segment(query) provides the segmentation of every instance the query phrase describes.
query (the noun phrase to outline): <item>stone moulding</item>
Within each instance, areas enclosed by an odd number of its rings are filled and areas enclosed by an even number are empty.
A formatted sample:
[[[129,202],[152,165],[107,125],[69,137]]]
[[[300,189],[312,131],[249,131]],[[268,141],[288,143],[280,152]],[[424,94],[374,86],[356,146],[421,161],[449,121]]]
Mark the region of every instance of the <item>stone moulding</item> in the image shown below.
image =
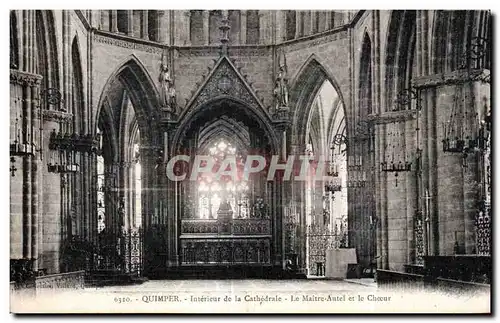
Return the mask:
[[[194,47],[183,47],[177,48],[178,53],[179,57],[203,57],[207,56],[217,58],[219,57],[220,48],[218,47],[211,46],[207,47],[196,47],[192,46]]]
[[[100,31],[94,34],[94,42],[141,51],[156,54],[162,54],[164,46],[155,44],[155,43],[133,38],[131,37]],[[175,49],[180,57],[200,57],[207,56],[220,57],[220,45],[211,45],[209,46],[192,46],[186,47],[172,46],[168,46],[168,48]],[[229,47],[229,56],[269,56],[269,46],[265,45],[235,45]]]
[[[491,75],[490,70],[482,69],[468,70],[459,70],[447,73],[428,75],[416,77],[413,80],[413,86],[416,88],[425,88],[457,84],[461,84],[466,82],[475,81],[479,81],[489,83]]]
[[[413,109],[414,110],[410,110],[394,111],[386,112],[376,115],[369,115],[367,118],[368,121],[377,124],[383,124],[401,122],[415,119],[417,114],[417,110]]]
[[[71,121],[73,117],[73,114],[61,111],[51,110],[44,110],[43,113],[43,117],[44,121],[54,121],[58,122],[63,121]]]
[[[228,57],[235,57],[258,56],[270,56],[270,47],[266,45],[229,45],[228,52]],[[180,57],[211,57],[218,58],[220,55],[220,45],[210,45],[206,46],[201,46],[181,47],[177,48],[178,53]]]
[[[113,35],[103,34],[94,34],[94,42],[121,47],[136,50],[142,51],[155,54],[163,54],[163,47],[154,46],[153,44],[140,43],[139,41],[133,38],[116,35],[112,34]]]
[[[317,46],[325,43],[339,40],[347,38],[348,35],[346,30],[342,30],[336,32],[332,34],[322,35],[316,36],[315,38],[307,40],[305,39],[301,42],[296,42],[296,40],[292,43],[283,43],[282,46],[288,47],[287,52],[293,52],[304,48]]]
[[[43,77],[41,75],[37,74],[20,71],[11,69],[10,72],[10,83],[12,84],[16,84],[26,86],[31,86],[40,85]]]

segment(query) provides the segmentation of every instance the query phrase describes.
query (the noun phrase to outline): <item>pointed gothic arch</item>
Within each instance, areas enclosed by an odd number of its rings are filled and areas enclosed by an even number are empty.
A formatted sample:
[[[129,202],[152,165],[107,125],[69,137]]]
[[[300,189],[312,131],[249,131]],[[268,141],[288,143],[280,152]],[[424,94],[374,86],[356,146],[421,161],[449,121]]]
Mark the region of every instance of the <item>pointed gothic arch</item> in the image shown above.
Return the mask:
[[[158,132],[159,111],[157,109],[159,106],[159,94],[154,82],[144,66],[136,56],[132,54],[110,75],[101,93],[98,106],[98,110],[95,118],[99,118],[100,112],[112,89],[117,88],[126,91],[135,109],[135,113],[142,135],[140,140],[146,140],[153,144],[157,144],[160,139]]]
[[[96,124],[96,134],[98,127],[101,131],[103,146],[102,152],[106,159],[110,163],[116,162],[119,155],[118,148],[118,136],[116,132],[116,128],[114,127],[115,121],[110,103],[106,101],[100,111],[99,116],[98,122]]]
[[[436,13],[434,18],[431,49],[432,57],[431,61],[432,65],[431,70],[435,73],[443,73],[452,71],[458,69],[463,62],[464,55],[471,47],[473,39],[478,37],[486,41],[487,50],[483,59],[475,62],[474,68],[491,68],[491,46],[492,38],[490,25],[491,21],[490,13],[484,10],[480,11],[472,11],[468,10],[458,11],[445,11],[441,10]]]
[[[206,148],[216,137],[224,137],[227,141],[231,141],[235,143],[237,147],[243,149],[247,149],[250,145],[250,136],[249,129],[242,124],[237,122],[233,119],[227,117],[223,117],[212,123],[212,122],[200,132],[199,146],[202,150]]]
[[[359,89],[359,103],[360,107],[358,112],[361,118],[362,119],[369,115],[373,113],[372,106],[372,84],[373,80],[372,67],[372,45],[371,40],[367,32],[365,32],[361,49],[360,66]]]
[[[72,60],[72,72],[73,77],[71,81],[72,83],[73,102],[72,103],[72,112],[75,117],[74,120],[74,128],[75,132],[85,133],[86,118],[87,114],[85,108],[84,86],[82,68],[80,50],[79,42],[76,34],[72,42],[71,52]]]
[[[297,126],[292,129],[292,140],[299,145],[305,144],[310,119],[311,111],[313,107],[313,102],[319,90],[325,81],[329,81],[337,93],[342,105],[345,110],[345,102],[338,83],[330,72],[321,64],[316,55],[312,54],[306,61],[298,71],[290,85],[290,101],[292,105],[293,116],[292,123]]]
[[[12,9],[10,12],[10,68],[13,69],[18,69],[19,67],[19,39],[18,24],[16,12]]]
[[[61,89],[60,85],[58,52],[56,35],[57,35],[53,11],[49,10],[36,10],[36,39],[37,55],[36,72],[42,76],[41,91],[51,88]],[[46,106],[45,109],[58,109],[61,107],[52,107]]]
[[[416,61],[415,57],[416,41],[416,10],[394,10],[391,15],[389,26],[387,33],[387,44],[385,58],[385,62],[386,70],[385,74],[386,111],[397,109],[393,104],[396,94],[400,91],[411,88],[411,81]]]
[[[347,125],[344,106],[343,108],[342,103],[339,99],[334,101],[333,106],[333,112],[328,122],[328,127],[327,131],[328,137],[328,142],[330,143],[334,141],[335,136],[339,135],[346,137],[347,135]],[[340,153],[341,146],[339,144],[338,148]]]
[[[236,107],[258,125],[258,129],[269,137],[270,144],[273,152],[277,152],[279,147],[278,140],[272,125],[272,120],[267,110],[260,101],[252,88],[230,60],[226,56],[222,56],[200,86],[194,91],[192,96],[179,116],[177,130],[173,138],[173,144],[170,151],[175,152],[175,146],[183,139],[191,125],[206,114],[210,107],[220,107],[223,102]],[[223,86],[227,83],[231,84],[226,90]],[[235,113],[231,111],[226,111],[229,113]]]
[[[330,72],[322,65],[314,53],[305,62],[296,74],[291,83],[290,101],[293,113],[292,122],[294,126],[291,131],[292,135],[291,144],[296,147],[296,154],[309,154],[312,147],[315,160],[322,156],[328,161],[332,156],[331,151],[332,141],[334,136],[331,132],[336,122],[335,116],[343,115],[340,119],[344,126],[343,130],[345,135],[345,129],[349,126],[345,121],[349,118],[344,118],[347,113],[342,94],[338,83]],[[313,180],[306,182],[297,183],[296,195],[293,203],[297,203],[300,216],[301,227],[305,230],[305,241],[298,241],[299,260],[311,275],[315,270],[315,262],[324,260],[321,255],[325,252],[317,244],[317,230],[335,230],[339,224],[338,218],[348,214],[338,214],[345,212],[343,207],[334,212],[331,208],[333,199],[326,190],[327,182],[320,180]],[[338,201],[342,200],[344,207],[347,203],[344,194]],[[326,166],[325,174],[331,170]]]
[[[250,120],[255,123],[255,131],[265,134],[268,138],[272,154],[278,152],[279,142],[269,119],[269,116],[258,109],[239,98],[226,95],[222,95],[208,100],[197,106],[190,109],[187,113],[182,116],[177,127],[177,131],[175,132],[170,150],[171,155],[175,153],[179,146],[193,126],[202,119],[210,120],[217,115],[223,112],[232,115],[239,114],[246,116]],[[232,106],[233,110],[228,110],[227,106]],[[213,117],[210,113],[214,113]]]

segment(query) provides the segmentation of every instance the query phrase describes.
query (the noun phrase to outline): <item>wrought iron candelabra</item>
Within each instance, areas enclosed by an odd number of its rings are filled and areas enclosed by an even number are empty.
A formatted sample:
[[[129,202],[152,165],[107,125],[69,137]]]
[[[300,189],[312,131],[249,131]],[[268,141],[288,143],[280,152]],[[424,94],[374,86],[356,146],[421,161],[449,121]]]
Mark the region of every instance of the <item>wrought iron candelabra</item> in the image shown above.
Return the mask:
[[[397,173],[402,172],[411,171],[411,164],[413,164],[409,161],[400,161],[396,163],[393,161],[389,162],[385,161],[381,163],[381,170],[385,172],[393,172]]]
[[[338,192],[342,190],[341,178],[337,176],[329,176],[328,179],[325,184],[325,191],[327,192],[331,192],[333,193]]]
[[[357,166],[351,166],[349,172],[351,175],[347,181],[347,187],[352,188],[360,188],[365,186],[367,181],[366,175],[366,171],[362,169],[360,165],[355,165]]]
[[[486,141],[485,132],[488,131],[491,124],[491,115],[487,111],[488,115],[480,122],[476,114],[471,124],[467,125],[472,114],[468,115],[467,110],[469,103],[464,101],[460,105],[459,100],[460,85],[456,85],[453,105],[450,118],[447,122],[443,123],[443,131],[444,137],[442,140],[443,148],[443,152],[462,154],[464,159],[463,167],[466,167],[466,159],[468,155],[475,152],[484,150]],[[475,73],[474,70],[490,68],[487,60],[488,46],[488,40],[481,37],[476,37],[472,39],[470,47],[465,51],[462,57],[462,63],[459,69],[466,70],[467,76],[467,81],[479,81],[489,83],[490,81],[489,74]]]
[[[56,132],[55,129],[51,133],[49,139],[49,148],[52,152],[52,155],[47,165],[48,167],[48,171],[54,173],[74,173],[79,171],[78,156],[84,153],[98,153],[100,149],[101,138],[99,133],[96,137],[87,133],[82,135],[74,133],[70,134],[68,133]]]

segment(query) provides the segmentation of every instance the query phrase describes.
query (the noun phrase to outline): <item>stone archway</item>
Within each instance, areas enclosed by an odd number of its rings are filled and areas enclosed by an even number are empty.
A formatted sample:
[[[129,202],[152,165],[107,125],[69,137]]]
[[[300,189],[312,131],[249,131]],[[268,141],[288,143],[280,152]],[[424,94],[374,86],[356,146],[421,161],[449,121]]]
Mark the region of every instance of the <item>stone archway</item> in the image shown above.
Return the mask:
[[[168,216],[168,242],[169,258],[167,264],[174,266],[194,267],[201,265],[217,268],[227,267],[230,272],[237,270],[250,274],[263,275],[276,269],[281,270],[283,262],[281,235],[282,217],[281,201],[282,195],[280,183],[266,181],[263,171],[254,177],[250,177],[246,183],[250,189],[247,197],[249,206],[244,216],[232,207],[234,213],[227,224],[229,232],[221,232],[220,214],[212,212],[210,218],[200,217],[199,182],[187,180],[176,182],[167,180],[166,189],[166,198],[172,211]],[[220,140],[226,141],[246,157],[253,155],[263,156],[268,162],[271,156],[279,151],[278,141],[272,124],[266,120],[266,115],[257,111],[253,107],[241,100],[230,96],[218,96],[193,108],[184,116],[175,128],[170,129],[168,137],[173,138],[168,142],[170,159],[178,154],[190,156],[189,166],[185,163],[180,173],[188,172],[195,166],[196,155],[207,155],[209,147]],[[266,212],[256,211],[256,201],[262,201]],[[205,238],[197,237],[201,233]]]
[[[103,143],[110,148],[108,153],[104,155],[105,187],[104,202],[106,206],[105,215],[106,223],[99,243],[119,246],[119,252],[121,256],[120,264],[113,264],[124,273],[133,269],[141,271],[141,259],[131,259],[132,243],[129,238],[136,233],[133,219],[138,215],[132,214],[137,209],[133,207],[134,199],[130,192],[134,182],[130,179],[134,171],[132,163],[135,157],[133,146],[138,131],[140,134],[140,151],[141,173],[141,212],[142,226],[148,229],[154,214],[158,214],[160,195],[158,189],[162,184],[158,166],[158,159],[161,155],[163,141],[158,110],[159,104],[159,97],[154,83],[142,64],[135,56],[131,55],[128,59],[119,66],[109,77],[104,87],[99,100],[97,120],[94,124],[94,133],[98,127],[103,130]],[[146,249],[148,241],[144,241]],[[131,262],[135,263],[132,269]]]
[[[313,54],[304,64],[291,84],[291,97],[294,125],[290,142],[292,154],[299,155],[303,154],[310,148],[314,149],[315,160],[319,160],[320,156],[330,165],[331,164],[333,140],[337,135],[345,145],[347,139],[349,124],[349,112],[345,110],[344,98],[336,81],[321,64]],[[343,234],[335,231],[340,228],[330,222],[332,214],[329,213],[330,207],[325,207],[333,198],[333,194],[326,194],[326,189],[332,187],[328,176],[329,180],[315,180],[310,183],[299,182],[293,183],[290,188],[292,197],[289,207],[292,213],[297,214],[298,228],[297,240],[289,247],[298,253],[299,266],[304,273],[314,273],[314,267],[311,262],[325,262],[325,248],[338,246]],[[316,101],[327,84],[331,89],[331,102],[325,102],[318,106]],[[311,254],[312,249],[317,249],[321,255]],[[322,238],[319,245],[315,247],[318,235]],[[313,257],[320,257],[315,260],[308,260]],[[325,222],[325,213],[329,221]],[[326,170],[325,176],[330,172]]]

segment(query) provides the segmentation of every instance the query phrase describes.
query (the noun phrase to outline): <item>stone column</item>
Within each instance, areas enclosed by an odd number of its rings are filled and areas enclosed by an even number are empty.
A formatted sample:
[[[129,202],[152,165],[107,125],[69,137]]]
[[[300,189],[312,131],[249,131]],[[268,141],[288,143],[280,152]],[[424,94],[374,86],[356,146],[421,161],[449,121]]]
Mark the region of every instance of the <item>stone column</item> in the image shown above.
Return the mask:
[[[380,219],[382,247],[382,269],[389,269],[389,260],[388,231],[388,211],[387,209],[388,205],[387,196],[388,198],[387,189],[387,178],[388,174],[384,172],[381,176],[380,190],[381,212]],[[386,130],[386,124],[381,124],[379,130],[380,146],[380,162],[384,161],[386,140],[385,136]]]
[[[134,14],[134,10],[127,10],[127,22],[128,20],[127,27],[127,35],[130,36],[135,37],[140,35],[140,31],[139,33],[140,27],[140,23],[135,23]],[[137,29],[137,33],[135,32]]]
[[[177,202],[178,183],[171,180],[165,176],[165,194],[166,208],[164,216],[166,220],[168,245],[167,247],[168,255],[167,266],[171,267],[179,265],[178,242],[177,244],[178,236],[178,228],[179,218]],[[168,129],[164,133],[164,155],[165,157],[164,162],[166,163],[175,155],[175,151],[170,148],[172,143],[171,142],[175,129]]]
[[[315,28],[317,21],[317,17],[316,15],[317,11],[313,10],[311,10],[310,13],[310,22],[311,20],[310,27],[310,33],[311,35],[316,33],[320,30],[315,30]]]
[[[296,13],[296,31],[295,38],[298,38],[302,36],[303,35],[303,31],[301,31],[302,19],[302,11],[297,10]]]
[[[125,212],[125,214],[118,214],[119,218],[117,220],[118,224],[119,222],[118,229],[122,224],[126,228],[128,228],[129,222],[127,218],[129,214],[126,212],[128,203],[129,202],[128,197],[126,193],[130,187],[128,181],[129,167],[130,163],[126,161],[121,161],[118,165],[117,174],[118,172],[118,190],[117,199],[118,207],[120,207],[123,202],[123,209]]]
[[[247,10],[241,10],[240,13],[240,44],[246,44],[247,28]]]
[[[404,176],[405,180],[406,220],[407,218],[406,224],[407,230],[406,234],[407,238],[407,245],[406,249],[407,255],[406,264],[412,264],[416,261],[415,236],[415,219],[418,211],[416,207],[415,199],[418,198],[416,180],[417,182],[417,176],[415,172],[407,172]],[[409,159],[411,158],[416,150],[413,144],[415,133],[415,120],[407,120],[404,124],[404,150]],[[412,168],[415,169],[415,161],[412,161]]]
[[[36,67],[36,45],[35,34],[36,26],[35,11],[31,10],[27,10],[23,12],[23,39],[22,46],[23,68],[27,73],[22,76],[22,113],[21,126],[23,138],[21,142],[26,143],[35,149],[40,149],[39,144],[39,132],[40,125],[39,121],[40,113],[38,109],[39,89],[41,81],[41,76],[34,74]],[[32,156],[23,157],[23,225],[28,226],[23,231],[25,242],[23,246],[23,257],[32,259],[34,271],[38,270],[39,244],[39,190],[40,175],[39,170],[39,163],[40,155],[35,151]]]
[[[141,15],[142,17],[141,22],[142,26],[141,31],[141,37],[145,39],[149,40],[149,32],[148,27],[149,29],[148,22],[148,10],[141,10]]]
[[[268,11],[266,10],[259,10],[258,14],[259,18],[259,43],[262,44],[267,44],[268,40]]]
[[[63,102],[61,102],[61,107],[64,107],[66,111],[74,115],[73,95],[72,86],[72,77],[71,64],[72,60],[71,55],[71,22],[70,11],[66,10],[62,12],[63,20],[62,25],[62,34],[63,42],[62,53],[63,79],[62,88]],[[64,178],[64,186],[61,188],[63,192],[61,210],[61,220],[60,224],[61,230],[61,236],[59,237],[64,243],[68,238],[68,222],[72,220],[72,216],[76,216],[73,211],[73,201],[75,197],[73,193],[74,183],[74,175],[70,173],[71,174],[63,174]],[[75,117],[74,116],[72,121],[61,124],[61,129],[68,133],[73,133],[73,121]],[[84,226],[81,222],[81,230],[84,231]],[[54,260],[55,261],[62,255],[57,255]],[[69,162],[68,157],[65,157],[64,161]],[[64,270],[64,265],[61,269]],[[58,86],[53,84],[52,84],[52,86]]]
[[[275,37],[273,39],[273,44],[275,44],[286,40],[287,32],[286,19],[287,11],[285,10],[277,10],[275,11],[271,11],[272,16],[273,14],[273,19],[276,31]]]
[[[32,160],[31,156],[22,157],[22,173],[19,171],[16,173],[21,174],[22,182],[22,257],[26,259],[32,258],[32,193],[31,185],[32,183]],[[20,45],[22,50],[22,58],[20,66],[24,71],[31,72],[35,72],[35,37],[36,23],[34,10],[22,10],[22,32]],[[21,95],[19,110],[20,119],[19,120],[20,135],[19,142],[21,144],[30,142],[29,137],[31,129],[31,98],[32,92],[27,78],[23,76],[13,78],[18,79],[20,83],[13,85],[18,88]]]
[[[24,156],[23,159],[23,258],[32,258],[32,216],[32,190],[31,192],[32,177],[31,156]],[[23,113],[24,117],[23,128],[23,132],[24,136],[23,143],[27,144],[29,140],[25,137],[28,133],[28,128],[31,122],[31,109],[30,105],[31,99],[31,89],[24,87],[23,90]]]
[[[39,170],[40,166],[40,156],[41,150],[40,153],[32,157],[32,180],[31,191],[32,197],[32,204],[31,211],[32,221],[31,219],[32,227],[32,238],[31,255],[33,259],[33,267],[36,271],[38,268],[39,246],[39,238],[38,240],[39,228],[38,224],[39,222],[39,194],[40,186],[39,188],[40,174]],[[35,148],[40,149],[38,142],[36,139],[38,137],[36,131],[38,132],[40,128],[40,113],[35,100],[30,101],[31,107],[31,118],[32,122],[31,127],[31,140]],[[39,92],[40,80],[30,86],[31,94],[32,99],[39,98]]]
[[[470,152],[465,159],[465,166],[463,170],[464,181],[463,186],[464,230],[464,242],[463,251],[467,254],[472,254],[477,252],[476,239],[476,232],[475,219],[478,213],[478,206],[481,200],[483,179],[481,177],[480,164],[482,152]],[[471,133],[479,133],[480,120],[484,120],[484,104],[483,99],[486,93],[490,93],[489,88],[489,84],[483,84],[477,81],[475,82],[466,82],[464,85],[470,96],[466,102],[465,108],[470,107],[475,109],[468,114],[464,121],[466,123],[465,127]],[[479,113],[477,117],[472,114],[475,112]]]
[[[152,219],[154,212],[151,193],[152,193],[153,173],[153,159],[151,153],[151,146],[143,146],[144,138],[141,141],[140,153],[141,159],[141,184],[142,188],[141,193],[141,201],[142,221],[144,229],[144,248],[145,252],[144,257],[145,272],[147,273],[155,264],[156,253],[152,250],[159,248],[153,244],[156,242],[151,238],[157,233],[155,227],[153,227],[153,219]]]
[[[182,32],[183,38],[183,45],[189,46],[191,45],[190,38],[190,24],[191,14],[190,10],[185,10],[184,14],[183,28]]]
[[[99,23],[98,28],[101,30],[109,30],[109,11],[107,10],[99,10]]]
[[[90,236],[90,240],[93,244],[97,244],[97,238],[98,232],[97,224],[98,226],[97,211],[97,189],[98,191],[97,182],[97,178],[96,176],[97,172],[96,168],[97,162],[97,158],[96,154],[90,154],[88,158],[87,164],[88,166],[87,179],[89,190],[89,203],[88,205],[89,209],[88,213],[90,220],[89,219],[90,227],[89,232]]]
[[[209,45],[210,37],[209,32],[210,34],[209,21],[209,10],[203,10],[202,14],[203,28],[203,42],[205,46]]]
[[[325,31],[330,29],[332,28],[331,23],[331,18],[332,12],[333,11],[327,10],[325,12],[325,22],[324,29]]]
[[[308,36],[312,34],[312,11],[308,10],[310,11],[304,11],[303,20],[303,36]]]
[[[166,10],[158,10],[158,41],[161,43],[170,45],[170,11]]]
[[[436,113],[433,108],[436,103],[436,89],[434,88],[424,97],[427,120],[427,130],[428,128],[427,136],[428,140],[426,148],[428,151],[427,169],[428,179],[428,188],[431,200],[429,204],[429,230],[428,234],[429,248],[430,255],[439,255],[440,244],[439,243],[439,230],[438,226],[439,220],[437,194],[438,189],[437,176],[438,175],[437,168],[437,160],[438,142],[436,128],[433,126],[436,121]]]
[[[114,33],[118,32],[118,25],[117,21],[118,19],[117,14],[117,10],[111,10],[111,32],[115,32]]]

